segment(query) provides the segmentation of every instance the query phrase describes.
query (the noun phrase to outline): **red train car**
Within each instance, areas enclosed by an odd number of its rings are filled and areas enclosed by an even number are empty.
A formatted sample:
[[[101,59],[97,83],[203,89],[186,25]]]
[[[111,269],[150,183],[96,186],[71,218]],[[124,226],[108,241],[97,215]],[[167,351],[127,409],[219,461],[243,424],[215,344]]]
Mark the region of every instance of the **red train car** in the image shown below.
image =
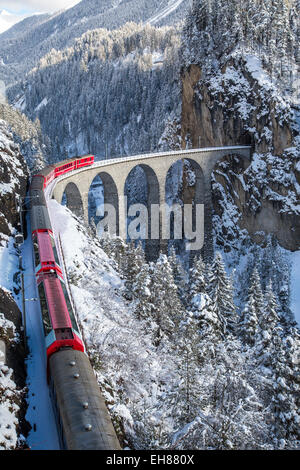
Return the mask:
[[[84,346],[69,298],[67,290],[63,280],[58,277],[56,273],[46,273],[40,272],[37,277],[37,282],[42,314],[42,318],[46,344],[47,356],[48,360],[50,356],[61,349],[67,347],[84,352]]]
[[[79,157],[75,157],[75,158],[71,160],[69,159],[59,163],[59,166],[56,166],[55,171],[55,178],[56,178],[68,172],[88,166],[92,165],[94,162],[94,156],[92,155],[84,155],[86,156]]]
[[[76,169],[77,169],[81,168],[85,166],[89,166],[93,164],[94,162],[94,156],[92,155],[86,155],[82,157],[81,157],[76,160]]]
[[[88,166],[92,165],[94,162],[94,155],[85,155],[80,157],[76,157],[62,161],[54,165],[50,165],[39,172],[33,177],[33,182],[35,177],[42,177],[44,181],[43,188],[44,189],[56,178],[68,172]]]
[[[41,272],[56,272],[62,278],[63,278],[59,260],[55,243],[52,233],[49,231],[38,231],[33,233],[32,237],[33,241],[34,255],[36,274],[38,274]]]

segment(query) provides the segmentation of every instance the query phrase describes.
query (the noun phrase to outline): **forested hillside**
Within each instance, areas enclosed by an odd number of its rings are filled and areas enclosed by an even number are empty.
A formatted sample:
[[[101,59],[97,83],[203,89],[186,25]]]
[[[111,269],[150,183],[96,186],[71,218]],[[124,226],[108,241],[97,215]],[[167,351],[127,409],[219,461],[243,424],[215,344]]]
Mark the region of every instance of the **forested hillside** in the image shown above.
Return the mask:
[[[142,249],[117,238],[100,241],[64,208],[52,200],[49,205],[53,218],[55,231],[64,222],[61,234],[72,294],[75,302],[91,359],[120,440],[127,449],[147,449],[254,450],[299,449],[299,331],[290,315],[288,306],[289,284],[286,277],[289,254],[284,252],[275,244],[269,243],[267,250],[257,247],[252,253],[257,265],[242,266],[240,279],[227,273],[221,253],[216,253],[213,262],[207,263],[196,257],[189,271],[185,271],[181,261],[172,249],[168,257],[162,254],[155,262],[147,263]],[[285,296],[278,297],[278,287],[286,287]],[[245,297],[240,304],[241,280]]]
[[[9,90],[9,99],[32,120],[39,119],[43,133],[50,138],[52,145],[52,152],[56,161],[67,155],[81,154],[91,152],[99,157],[139,153],[157,149],[161,137],[170,118],[180,115],[180,83],[178,53],[180,38],[179,30],[173,27],[157,28],[129,23],[118,30],[110,31],[101,29],[86,33],[72,47],[59,51],[54,50],[42,59],[37,68],[33,69],[24,81]]]
[[[69,10],[56,13],[52,15],[38,15],[27,19],[0,35],[0,78],[8,84],[17,81],[35,65],[39,59],[54,49],[60,50],[73,45],[76,39],[86,32],[99,28],[116,29],[128,22],[145,23],[149,22],[154,25],[173,25],[177,22],[183,20],[190,0],[170,0],[166,2],[161,0],[83,0]]]
[[[300,235],[299,216],[300,212],[299,197],[300,144],[299,71],[299,23],[296,18],[299,11],[299,1],[257,1],[247,2],[215,0],[202,2],[195,0],[184,28],[181,55],[184,66],[182,77],[183,86],[182,107],[182,141],[191,146],[205,145],[228,145],[238,143],[247,143],[253,145],[254,153],[250,166],[233,160],[218,164],[213,180],[215,212],[214,224],[217,242],[230,252],[233,245],[247,234],[260,243],[264,238],[260,232],[273,234],[285,248],[298,250]]]

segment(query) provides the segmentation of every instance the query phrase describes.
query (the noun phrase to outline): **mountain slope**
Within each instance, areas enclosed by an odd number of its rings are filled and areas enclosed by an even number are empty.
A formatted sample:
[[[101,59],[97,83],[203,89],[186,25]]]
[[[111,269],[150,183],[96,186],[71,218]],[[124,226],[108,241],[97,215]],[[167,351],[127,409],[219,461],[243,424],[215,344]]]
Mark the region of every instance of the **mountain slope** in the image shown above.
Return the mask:
[[[29,119],[39,118],[43,133],[51,139],[56,159],[63,158],[66,154],[71,155],[92,152],[98,157],[104,157],[107,150],[109,156],[144,152],[157,149],[170,114],[180,112],[180,88],[178,54],[180,39],[178,29],[171,27],[156,28],[152,26],[129,23],[120,29],[112,31],[100,29],[89,32],[76,41],[74,46],[60,51],[53,51],[41,60],[37,68],[32,70],[24,82],[11,87],[8,94],[11,102],[25,113]]]
[[[32,68],[38,61],[42,57],[54,48],[59,50],[73,44],[74,40],[86,32],[98,28],[115,29],[128,22],[150,22],[158,26],[172,24],[184,18],[188,2],[176,0],[169,0],[167,4],[161,0],[83,0],[72,8],[52,15],[39,15],[25,20],[0,36],[0,63],[5,62],[0,67],[0,78],[8,84],[18,79]]]
[[[182,51],[183,71],[182,140],[193,146],[200,145],[228,145],[240,143],[249,143],[253,144],[254,154],[250,166],[231,158],[217,166],[213,181],[213,194],[216,214],[214,220],[217,242],[228,251],[248,233],[258,243],[265,243],[264,233],[272,234],[288,250],[299,250],[300,230],[300,165],[299,90],[297,77],[299,73],[299,24],[296,19],[300,1],[286,0],[247,1],[242,4],[237,0],[213,0],[209,2],[195,1],[184,30]]]

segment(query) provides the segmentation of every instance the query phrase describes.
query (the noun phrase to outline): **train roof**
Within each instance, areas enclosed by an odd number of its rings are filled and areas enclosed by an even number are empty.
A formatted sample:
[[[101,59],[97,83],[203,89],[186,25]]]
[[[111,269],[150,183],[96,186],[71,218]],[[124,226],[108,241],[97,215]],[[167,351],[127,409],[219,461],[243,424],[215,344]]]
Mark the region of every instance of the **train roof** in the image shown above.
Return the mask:
[[[35,177],[40,176],[47,177],[50,173],[54,171],[55,167],[55,165],[50,165],[40,170],[33,175],[32,181],[33,181]]]
[[[52,228],[49,215],[48,213],[47,206],[40,205],[42,206],[32,206],[31,211],[31,231],[34,232],[38,230],[51,230],[52,232]]]
[[[39,281],[43,281],[49,311],[49,315],[51,319],[52,328],[55,330],[57,329],[72,328],[72,324],[69,313],[67,307],[66,302],[62,288],[60,279],[54,274],[43,273],[39,275]]]
[[[30,190],[43,190],[44,184],[44,176],[39,174],[35,174],[37,175],[33,175],[30,186]]]
[[[64,438],[68,450],[122,450],[119,443],[103,398],[100,391],[96,378],[88,358],[84,353],[70,349],[66,349],[55,353],[50,358],[49,363],[51,376],[56,394],[56,398],[64,431]]]
[[[44,193],[44,191],[40,189],[36,189],[30,188],[29,194],[30,200],[29,199],[30,205],[30,207],[37,206],[46,206],[46,201]]]
[[[90,157],[91,157],[95,156],[91,154],[87,154],[85,155],[79,156],[75,156],[71,158],[60,161],[55,164],[55,167],[59,167],[77,160]]]
[[[37,238],[39,249],[40,258],[41,262],[43,262],[47,261],[55,263],[55,259],[52,246],[50,237],[48,233],[49,232],[38,232],[37,234]]]

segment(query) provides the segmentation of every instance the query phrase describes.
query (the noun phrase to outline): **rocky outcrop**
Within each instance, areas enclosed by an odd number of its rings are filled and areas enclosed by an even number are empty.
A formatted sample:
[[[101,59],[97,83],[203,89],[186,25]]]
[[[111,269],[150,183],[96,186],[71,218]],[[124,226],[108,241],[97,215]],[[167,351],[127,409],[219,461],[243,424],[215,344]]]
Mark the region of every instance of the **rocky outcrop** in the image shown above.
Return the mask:
[[[0,359],[0,449],[14,449],[24,445],[24,441],[19,437],[26,436],[29,426],[25,419],[25,415],[27,407],[25,398],[26,392],[25,382],[26,378],[25,359],[26,353],[23,341],[22,316],[13,296],[19,292],[17,271],[8,276],[13,278],[8,282],[7,274],[0,276],[0,339],[2,352]],[[0,259],[7,264],[8,259],[13,265],[13,259],[17,260],[14,243],[13,238],[18,231],[19,217],[16,207],[16,198],[23,198],[26,194],[28,175],[28,169],[24,159],[20,153],[19,147],[15,142],[6,122],[0,119]],[[1,272],[6,274],[6,266],[1,266]]]
[[[192,147],[203,146],[218,146],[238,144],[254,144],[256,152],[261,153],[271,151],[275,155],[281,155],[286,148],[292,146],[294,136],[289,119],[289,113],[287,109],[280,109],[279,104],[272,95],[266,97],[266,92],[252,76],[243,60],[236,62],[232,60],[222,70],[219,76],[211,76],[201,80],[201,67],[193,64],[183,73],[182,86],[183,90],[182,101],[182,138],[184,143],[189,137]]]
[[[288,102],[284,101],[260,66],[258,59],[251,57],[232,58],[220,71],[202,76],[201,66],[193,65],[182,71],[182,142],[190,147],[221,146],[243,144],[253,145],[253,160],[250,166],[241,160],[238,162],[230,157],[218,165],[213,177],[213,198],[215,214],[224,220],[215,229],[217,241],[229,249],[232,240],[244,229],[258,242],[263,240],[262,232],[274,235],[282,246],[291,250],[298,250],[300,243],[300,200],[299,187],[300,153],[298,132],[293,121],[293,111]],[[227,228],[225,221],[234,214],[235,221]],[[230,204],[230,214],[224,212]]]
[[[5,121],[0,120],[0,241],[3,245],[13,233],[19,221],[19,215],[16,209],[16,198],[26,196],[27,183],[29,174],[27,166],[23,157],[20,153],[19,146],[14,142],[13,137]]]

